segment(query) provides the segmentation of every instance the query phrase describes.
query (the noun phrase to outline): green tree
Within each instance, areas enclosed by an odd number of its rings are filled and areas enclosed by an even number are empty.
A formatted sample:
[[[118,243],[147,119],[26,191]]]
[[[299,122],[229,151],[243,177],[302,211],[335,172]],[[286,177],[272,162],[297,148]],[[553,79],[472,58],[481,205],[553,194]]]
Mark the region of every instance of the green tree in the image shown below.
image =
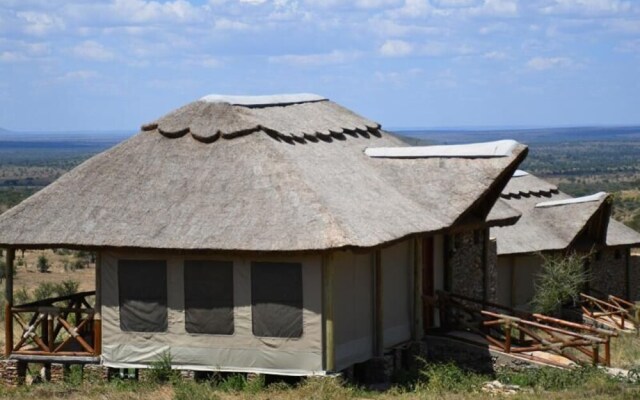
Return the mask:
[[[49,264],[47,257],[44,255],[40,255],[38,258],[37,267],[38,271],[42,273],[48,272],[50,267]]]
[[[532,303],[535,312],[552,315],[557,315],[560,313],[562,306],[569,302],[578,300],[580,292],[584,287],[588,280],[589,276],[584,267],[585,262],[591,255],[579,255],[574,252],[566,256],[556,255],[549,256],[541,254],[539,255],[543,258],[542,271],[537,277],[535,285],[535,292]]]

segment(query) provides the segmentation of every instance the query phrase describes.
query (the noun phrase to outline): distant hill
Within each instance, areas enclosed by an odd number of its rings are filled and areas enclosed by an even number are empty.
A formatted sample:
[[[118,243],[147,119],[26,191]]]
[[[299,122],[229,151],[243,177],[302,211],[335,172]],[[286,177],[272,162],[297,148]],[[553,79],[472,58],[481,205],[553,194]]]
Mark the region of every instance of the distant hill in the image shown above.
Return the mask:
[[[625,127],[580,127],[558,128],[523,129],[468,130],[432,130],[428,129],[422,130],[396,130],[395,133],[404,136],[420,139],[439,144],[450,144],[489,141],[507,139],[514,139],[522,143],[531,144],[574,142],[619,141],[636,141],[640,139],[640,126],[629,126]]]

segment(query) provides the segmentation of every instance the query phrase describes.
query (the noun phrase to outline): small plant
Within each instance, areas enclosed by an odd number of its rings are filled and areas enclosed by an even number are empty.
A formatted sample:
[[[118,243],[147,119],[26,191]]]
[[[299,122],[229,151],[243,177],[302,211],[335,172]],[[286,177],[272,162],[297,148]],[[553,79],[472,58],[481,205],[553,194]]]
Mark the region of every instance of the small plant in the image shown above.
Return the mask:
[[[178,381],[180,376],[178,371],[172,369],[172,357],[169,351],[165,351],[159,355],[159,358],[151,363],[150,374],[149,376],[152,382],[160,383],[173,382]]]
[[[565,257],[556,255],[551,256],[539,255],[543,258],[542,271],[538,276],[535,285],[535,293],[532,301],[533,309],[539,313],[553,315],[558,315],[563,305],[571,301],[577,301],[580,293],[588,281],[589,277],[588,273],[585,271],[584,262],[590,255],[581,256],[574,252]]]
[[[31,298],[27,290],[23,287],[14,292],[14,304],[19,305],[25,304],[30,302]]]
[[[50,298],[55,296],[56,290],[56,285],[52,283],[48,282],[41,282],[38,286],[33,292],[33,296],[36,301],[42,300]]]
[[[70,280],[66,280],[54,285],[55,286],[54,290],[57,295],[61,297],[71,295],[78,293],[79,285],[79,281]]]
[[[45,273],[49,271],[50,266],[47,257],[44,255],[40,255],[38,258],[37,267],[38,271],[42,273]]]
[[[471,392],[479,390],[484,382],[490,379],[486,376],[464,370],[453,363],[436,363],[432,364],[426,364],[424,368],[420,371],[421,378],[418,387],[424,390],[438,393],[449,392],[459,393],[462,392]]]

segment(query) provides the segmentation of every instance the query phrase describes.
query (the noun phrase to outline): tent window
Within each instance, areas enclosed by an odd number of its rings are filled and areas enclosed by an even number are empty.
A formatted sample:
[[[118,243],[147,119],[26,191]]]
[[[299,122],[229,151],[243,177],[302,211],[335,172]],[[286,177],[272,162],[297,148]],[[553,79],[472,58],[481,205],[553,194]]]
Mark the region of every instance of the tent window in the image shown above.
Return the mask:
[[[234,330],[233,277],[233,263],[229,261],[187,260],[184,266],[185,319],[185,328],[188,333],[232,335]]]
[[[145,332],[165,332],[168,326],[167,311],[167,273],[166,260],[118,260],[118,269],[119,306],[120,318],[120,327],[122,331]]]
[[[288,338],[301,337],[303,332],[303,324],[302,309],[303,305],[302,288],[302,267],[300,263],[287,263],[253,262],[251,268],[252,321],[253,334],[260,337],[284,337]]]

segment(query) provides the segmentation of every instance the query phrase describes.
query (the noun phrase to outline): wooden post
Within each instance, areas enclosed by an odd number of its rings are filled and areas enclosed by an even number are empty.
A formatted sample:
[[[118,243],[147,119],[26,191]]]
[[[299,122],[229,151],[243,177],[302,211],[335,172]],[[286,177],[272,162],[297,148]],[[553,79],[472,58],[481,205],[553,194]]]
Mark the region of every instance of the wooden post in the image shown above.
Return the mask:
[[[6,258],[4,276],[5,274],[5,358],[7,358],[11,355],[13,344],[13,318],[12,314],[13,298],[13,274],[15,254],[15,249],[9,247],[6,251]]]
[[[422,338],[423,328],[423,323],[422,319],[423,311],[423,307],[422,278],[422,238],[416,237],[413,242],[414,244],[414,283],[413,287],[414,291],[414,320],[412,336],[412,340],[419,340]]]
[[[605,344],[605,365],[608,367],[610,367],[611,363],[610,350],[610,338],[611,337],[607,336]]]
[[[599,361],[599,347],[597,344],[593,344],[592,346],[593,350],[593,357],[592,362],[593,366],[597,366]]]
[[[510,323],[507,323],[504,328],[505,334],[505,352],[510,354],[511,350],[512,339],[511,335],[512,331],[512,327]]]
[[[102,337],[101,328],[101,285],[102,278],[101,280],[102,259],[101,252],[96,252],[95,269],[95,292],[94,315],[94,324],[93,329],[94,341],[93,346],[95,355],[98,356],[101,354],[101,341]]]
[[[381,250],[375,250],[374,257],[375,304],[374,314],[375,326],[375,334],[374,355],[378,357],[382,356],[384,353],[384,338],[383,293],[383,276],[381,260]]]
[[[322,259],[322,272],[323,294],[323,312],[325,331],[325,371],[335,371],[335,347],[334,324],[333,280],[333,268],[329,261],[329,256],[323,254]]]

